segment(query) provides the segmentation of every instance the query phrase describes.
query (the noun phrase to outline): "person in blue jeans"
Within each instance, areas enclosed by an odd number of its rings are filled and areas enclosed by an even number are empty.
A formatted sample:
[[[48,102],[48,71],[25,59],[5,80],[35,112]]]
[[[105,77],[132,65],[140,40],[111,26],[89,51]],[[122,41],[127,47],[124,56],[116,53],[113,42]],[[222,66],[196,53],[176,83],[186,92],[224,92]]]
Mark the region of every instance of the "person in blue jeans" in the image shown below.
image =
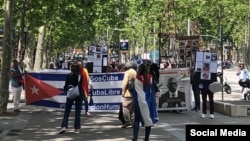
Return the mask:
[[[82,85],[79,85],[77,84],[81,84],[82,78],[81,74],[80,73],[80,66],[77,64],[72,64],[71,67],[71,73],[70,73],[67,75],[64,87],[64,90],[67,92],[72,86],[76,86],[78,85],[80,93],[78,96],[73,99],[71,99],[67,98],[66,101],[65,109],[63,119],[61,125],[62,129],[58,132],[61,134],[65,133],[67,128],[68,128],[68,121],[72,106],[74,103],[75,101],[75,114],[74,129],[74,133],[80,133],[79,130],[81,128],[81,124],[80,124],[82,104],[84,97],[85,96],[82,89]]]
[[[132,91],[133,99],[133,105],[135,117],[133,127],[133,136],[132,141],[137,141],[138,139],[139,127],[140,129],[140,124],[145,127],[145,136],[144,141],[149,141],[150,134],[151,130],[151,126],[152,126],[157,123],[159,119],[157,110],[154,86],[153,84],[152,75],[148,72],[148,68],[145,64],[141,64],[139,67],[136,78],[135,77],[134,88],[130,91]]]
[[[199,79],[199,74],[197,73],[196,72],[193,67],[192,69],[191,67],[190,74],[190,80],[192,88],[193,93],[194,95],[194,99],[195,105],[193,109],[190,110],[195,111],[199,111],[200,109],[200,92],[199,83],[196,81],[194,81]]]

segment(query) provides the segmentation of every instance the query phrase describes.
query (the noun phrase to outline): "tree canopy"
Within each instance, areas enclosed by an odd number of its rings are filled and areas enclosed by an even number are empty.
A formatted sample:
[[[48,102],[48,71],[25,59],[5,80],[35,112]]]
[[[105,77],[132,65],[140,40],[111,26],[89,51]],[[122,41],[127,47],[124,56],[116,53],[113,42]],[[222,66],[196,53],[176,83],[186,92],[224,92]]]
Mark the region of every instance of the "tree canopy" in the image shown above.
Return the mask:
[[[148,34],[152,31],[152,25],[156,32],[160,31],[157,23],[160,19],[164,19],[163,26],[167,31],[172,26],[177,26],[179,34],[185,36],[186,34],[187,17],[194,21],[199,21],[200,34],[206,34],[218,36],[218,24],[223,25],[225,41],[227,39],[234,40],[239,46],[244,38],[243,35],[247,29],[245,28],[248,12],[248,1],[244,0],[219,0],[221,1],[213,0],[129,0],[47,0],[39,0],[35,1],[27,0],[22,1],[15,1],[13,23],[12,27],[18,31],[16,26],[21,19],[23,12],[24,16],[24,24],[34,35],[38,34],[38,28],[42,25],[46,27],[46,39],[53,38],[52,51],[62,52],[69,46],[76,48],[84,48],[88,45],[97,43],[102,39],[108,40],[109,43],[115,43],[117,34],[116,35],[113,29],[115,28],[119,28],[121,38],[129,39],[132,50],[136,47],[150,48],[154,48],[152,41],[149,39],[153,38],[152,34]],[[166,17],[167,13],[170,13],[171,17]],[[108,30],[109,37],[105,37]],[[0,21],[4,21],[1,17]],[[175,20],[175,23],[170,21]]]

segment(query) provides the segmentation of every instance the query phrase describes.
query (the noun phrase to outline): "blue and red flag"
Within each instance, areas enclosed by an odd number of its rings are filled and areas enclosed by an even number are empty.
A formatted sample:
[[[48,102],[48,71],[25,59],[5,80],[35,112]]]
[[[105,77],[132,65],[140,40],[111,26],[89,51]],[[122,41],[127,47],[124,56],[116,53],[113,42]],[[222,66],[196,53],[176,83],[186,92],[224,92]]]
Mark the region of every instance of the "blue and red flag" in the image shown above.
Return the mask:
[[[58,95],[64,95],[65,92],[63,90],[64,83],[66,75],[67,74],[52,74],[34,73],[29,73],[25,74],[25,87],[26,103],[27,105],[32,104],[34,104],[42,100],[46,100],[46,98],[51,98]]]

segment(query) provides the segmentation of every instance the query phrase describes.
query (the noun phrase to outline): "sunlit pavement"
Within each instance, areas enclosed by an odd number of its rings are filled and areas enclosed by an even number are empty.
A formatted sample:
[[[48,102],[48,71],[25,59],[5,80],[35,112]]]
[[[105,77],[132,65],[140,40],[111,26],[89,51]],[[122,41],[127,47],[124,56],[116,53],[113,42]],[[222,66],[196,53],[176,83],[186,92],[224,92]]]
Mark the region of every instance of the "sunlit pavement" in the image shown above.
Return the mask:
[[[121,129],[121,124],[118,119],[118,113],[93,113],[93,117],[86,117],[82,116],[81,121],[81,128],[80,134],[73,134],[73,111],[69,121],[69,128],[65,134],[56,134],[60,129],[60,125],[63,115],[63,110],[53,109],[35,106],[27,106],[23,103],[21,103],[21,111],[19,115],[12,114],[0,117],[0,140],[7,141],[71,141],[75,140],[93,141],[122,141],[131,140],[132,136],[132,128]],[[188,124],[209,124],[213,125],[224,124],[246,124],[250,123],[250,117],[230,117],[219,113],[215,113],[215,119],[206,118],[204,119],[200,118],[201,111],[197,112],[187,110],[189,111],[184,111],[178,114],[167,112],[159,112],[160,121],[153,127],[151,132],[150,141],[185,141],[185,126]],[[236,70],[225,70],[224,73],[228,79],[233,91],[231,95],[226,94],[222,95],[224,100],[239,101],[240,97],[240,88],[238,85],[238,79],[235,74]],[[221,93],[216,93],[214,99],[217,101],[221,101],[222,97]],[[140,128],[140,139],[143,140],[144,136],[144,128]],[[12,113],[13,106],[11,102],[8,105],[8,109],[9,113]]]

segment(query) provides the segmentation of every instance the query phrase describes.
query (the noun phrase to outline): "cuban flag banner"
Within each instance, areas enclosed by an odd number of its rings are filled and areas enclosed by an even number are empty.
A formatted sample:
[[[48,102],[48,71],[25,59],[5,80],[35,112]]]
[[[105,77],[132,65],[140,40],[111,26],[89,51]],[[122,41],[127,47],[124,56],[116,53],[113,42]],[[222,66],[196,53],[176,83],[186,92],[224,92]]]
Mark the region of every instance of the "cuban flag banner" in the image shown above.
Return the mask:
[[[67,70],[47,70],[43,71],[35,72],[30,72],[25,74],[25,87],[26,105],[33,105],[49,107],[54,108],[64,109],[66,101],[66,93],[63,89],[64,83],[65,85],[66,75],[71,72]],[[94,105],[88,107],[90,111],[101,112],[118,111],[120,107],[120,104],[122,100],[122,87],[121,89],[124,73],[95,73],[89,74],[94,89],[92,91]],[[84,103],[81,109],[84,110]],[[74,106],[72,108],[74,111]]]

